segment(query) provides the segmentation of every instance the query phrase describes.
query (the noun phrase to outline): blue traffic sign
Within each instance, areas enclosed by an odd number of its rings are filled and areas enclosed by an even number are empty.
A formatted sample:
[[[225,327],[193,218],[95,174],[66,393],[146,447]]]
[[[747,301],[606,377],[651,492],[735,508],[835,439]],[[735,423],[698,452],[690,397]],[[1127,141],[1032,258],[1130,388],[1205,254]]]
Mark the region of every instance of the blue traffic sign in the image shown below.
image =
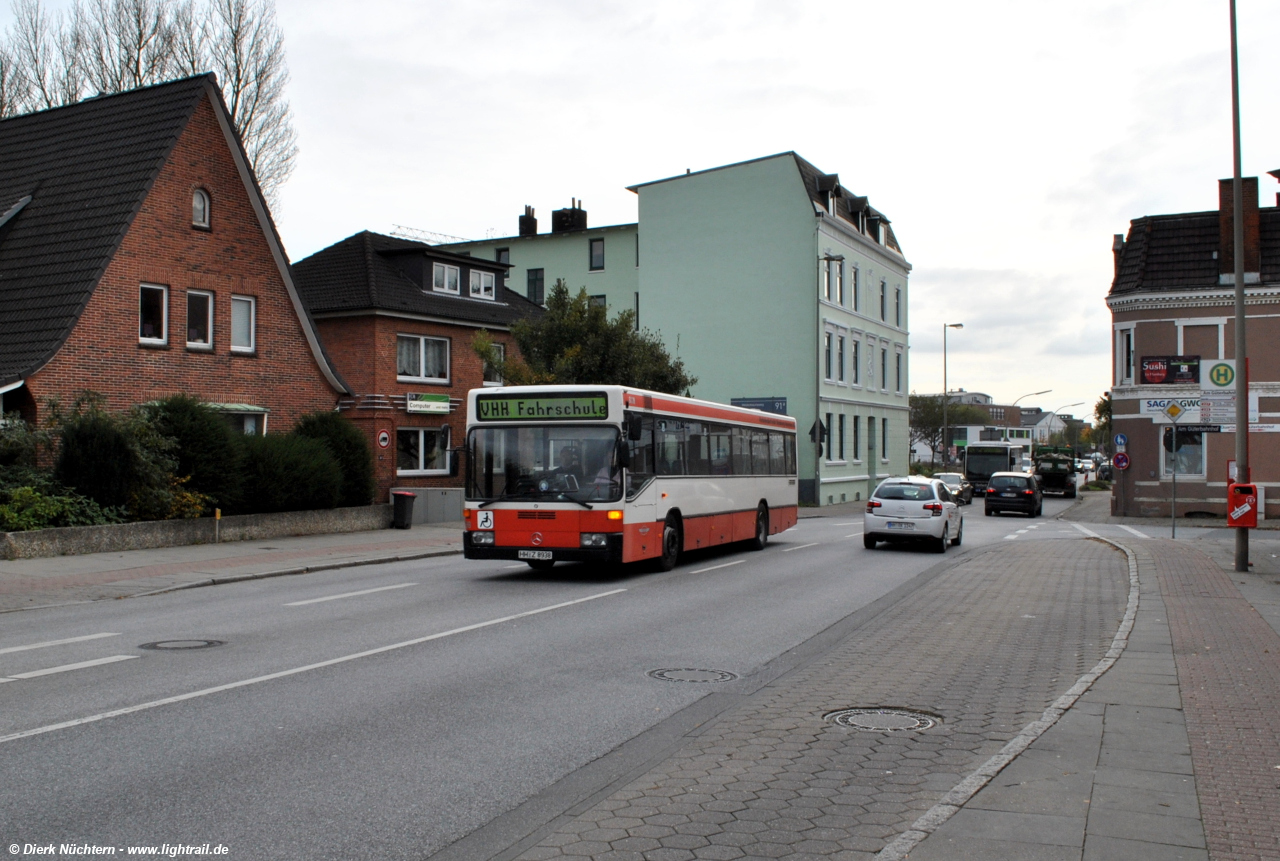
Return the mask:
[[[1114,444],[1117,446],[1126,446],[1128,441],[1126,434],[1121,433],[1114,435]]]

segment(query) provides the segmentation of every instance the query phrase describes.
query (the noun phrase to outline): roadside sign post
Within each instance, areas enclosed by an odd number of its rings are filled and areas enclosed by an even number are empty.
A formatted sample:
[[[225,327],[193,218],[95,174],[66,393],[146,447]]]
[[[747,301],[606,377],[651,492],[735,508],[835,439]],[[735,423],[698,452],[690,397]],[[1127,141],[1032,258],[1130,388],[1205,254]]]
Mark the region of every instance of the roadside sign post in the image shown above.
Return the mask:
[[[1179,443],[1177,419],[1186,411],[1175,402],[1171,401],[1164,411],[1165,415],[1171,420],[1171,430],[1170,449],[1172,469],[1171,522],[1171,538],[1176,539],[1176,503]]]

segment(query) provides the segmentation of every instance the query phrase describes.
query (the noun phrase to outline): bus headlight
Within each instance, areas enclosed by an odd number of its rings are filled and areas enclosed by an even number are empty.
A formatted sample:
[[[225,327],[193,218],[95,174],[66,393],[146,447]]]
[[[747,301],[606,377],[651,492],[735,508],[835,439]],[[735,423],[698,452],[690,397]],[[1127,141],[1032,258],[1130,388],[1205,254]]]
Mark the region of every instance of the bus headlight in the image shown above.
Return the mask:
[[[580,546],[584,548],[607,547],[607,536],[603,533],[582,533],[580,537]]]
[[[471,542],[473,546],[484,545],[494,545],[494,533],[491,531],[474,531],[470,533],[471,537]]]

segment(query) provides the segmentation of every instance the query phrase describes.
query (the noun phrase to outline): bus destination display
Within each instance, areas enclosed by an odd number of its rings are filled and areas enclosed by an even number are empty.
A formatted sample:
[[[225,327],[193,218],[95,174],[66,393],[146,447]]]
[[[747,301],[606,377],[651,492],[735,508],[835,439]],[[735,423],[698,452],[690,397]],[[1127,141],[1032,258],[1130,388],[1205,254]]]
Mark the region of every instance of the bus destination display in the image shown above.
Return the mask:
[[[537,396],[503,395],[477,396],[475,402],[478,421],[563,420],[603,420],[608,418],[608,402],[605,393],[562,394],[548,394]]]

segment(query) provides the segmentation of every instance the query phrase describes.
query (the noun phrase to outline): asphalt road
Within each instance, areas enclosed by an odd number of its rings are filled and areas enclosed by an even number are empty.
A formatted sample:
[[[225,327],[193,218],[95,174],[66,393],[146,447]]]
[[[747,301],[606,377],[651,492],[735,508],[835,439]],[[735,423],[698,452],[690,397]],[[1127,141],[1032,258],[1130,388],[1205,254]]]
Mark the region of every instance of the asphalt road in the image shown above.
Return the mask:
[[[806,518],[760,553],[734,548],[695,553],[673,572],[612,571],[565,565],[540,574],[514,563],[469,562],[458,557],[341,570],[124,600],[5,615],[0,633],[0,831],[3,844],[226,845],[229,858],[423,858],[472,833],[504,815],[507,827],[534,800],[565,809],[606,787],[611,751],[689,713],[716,686],[658,680],[647,674],[658,669],[718,669],[750,681],[785,664],[791,652],[894,590],[911,588],[918,575],[976,546],[1025,537],[1080,539],[1086,529],[1047,519],[1069,503],[1046,498],[1044,519],[982,516],[980,505],[966,509],[965,544],[942,556],[921,548],[863,549],[861,516]],[[222,643],[203,648],[147,649],[145,643],[207,640]]]

